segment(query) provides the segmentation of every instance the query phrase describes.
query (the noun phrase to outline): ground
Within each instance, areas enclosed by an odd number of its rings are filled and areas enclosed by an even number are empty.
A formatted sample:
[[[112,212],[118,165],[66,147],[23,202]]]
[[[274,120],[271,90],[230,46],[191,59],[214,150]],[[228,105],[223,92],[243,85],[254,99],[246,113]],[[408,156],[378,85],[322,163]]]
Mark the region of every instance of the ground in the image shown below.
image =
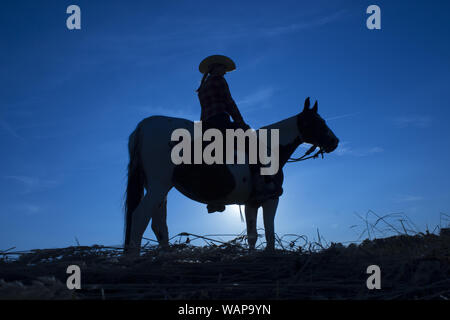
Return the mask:
[[[259,250],[249,252],[242,237],[217,245],[210,243],[202,247],[180,242],[171,245],[169,249],[163,251],[156,246],[145,246],[140,258],[133,260],[123,259],[121,248],[98,246],[84,247],[80,246],[57,249],[35,250],[22,253],[4,252],[0,254],[0,299],[220,299],[418,299],[450,299],[450,229],[442,229],[440,234],[420,233],[413,236],[405,235],[365,241],[347,246],[332,243],[325,248],[319,248],[308,245],[298,246],[296,240],[274,252]],[[67,267],[74,264],[81,267],[81,290],[67,290]],[[366,283],[369,276],[366,272],[369,265],[378,265],[381,270],[381,289],[368,290]]]

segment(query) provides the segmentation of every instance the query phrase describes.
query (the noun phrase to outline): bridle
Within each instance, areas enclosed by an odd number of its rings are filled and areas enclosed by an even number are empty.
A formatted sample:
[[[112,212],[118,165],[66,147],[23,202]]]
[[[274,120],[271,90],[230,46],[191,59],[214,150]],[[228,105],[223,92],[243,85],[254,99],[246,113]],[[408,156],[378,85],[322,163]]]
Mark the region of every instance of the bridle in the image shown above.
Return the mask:
[[[304,155],[298,158],[290,158],[286,161],[289,163],[302,161],[310,159],[314,159],[319,157],[320,154],[323,160],[324,156],[323,156],[325,152],[323,148],[321,146],[319,149],[314,155],[310,156],[307,155],[309,155],[315,151],[317,147],[317,145],[313,145],[311,148],[306,151]]]
[[[303,156],[297,158],[293,158],[291,156],[287,161],[287,163],[298,162],[310,159],[315,159],[319,157],[319,154],[322,158],[323,159],[324,158],[324,154],[325,152],[323,148],[324,147],[319,147],[319,151],[318,151],[314,154],[310,156],[309,155],[315,151],[318,146],[317,144],[314,144],[312,147],[307,150]]]

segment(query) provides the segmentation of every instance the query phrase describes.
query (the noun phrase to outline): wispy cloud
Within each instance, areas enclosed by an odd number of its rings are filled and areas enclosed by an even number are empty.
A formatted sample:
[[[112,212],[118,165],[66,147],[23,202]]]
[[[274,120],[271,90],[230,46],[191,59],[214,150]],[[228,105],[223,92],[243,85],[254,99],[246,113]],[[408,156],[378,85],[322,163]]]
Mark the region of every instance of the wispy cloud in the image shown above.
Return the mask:
[[[351,147],[349,142],[343,141],[344,142],[340,142],[338,147],[336,151],[335,151],[337,155],[341,156],[346,155],[361,157],[377,154],[382,153],[385,151],[382,147],[377,146],[366,148],[355,148]]]
[[[140,106],[133,108],[142,116],[163,115],[173,117],[184,118],[192,120],[198,120],[200,117],[200,105],[194,107],[190,106],[176,107],[152,106]],[[269,86],[261,88],[241,98],[236,98],[236,103],[241,110],[247,112],[255,110],[265,106],[270,98],[274,95],[275,89]]]
[[[147,117],[155,115],[160,115],[167,116],[171,117],[184,118],[192,120],[200,119],[200,105],[196,113],[192,108],[188,106],[184,107],[171,107],[171,108],[160,106],[141,106],[135,108],[139,114]]]
[[[223,23],[227,23],[227,30],[219,30],[203,29],[201,33],[203,39],[205,38],[215,40],[229,40],[247,37],[268,37],[279,36],[284,34],[293,33],[303,30],[322,26],[341,20],[347,16],[349,11],[346,8],[335,12],[324,14],[309,18],[304,16],[298,18],[301,22],[292,23],[283,25],[254,27],[248,24],[236,23],[232,24],[228,21],[223,21]],[[207,19],[203,25],[209,25],[211,22]],[[217,24],[217,19],[212,22]],[[199,25],[197,28],[205,26]]]
[[[380,147],[373,147],[367,150],[368,155],[369,154],[380,153],[384,152],[384,149]]]
[[[307,15],[297,16],[295,22],[278,25],[267,25],[268,19],[260,19],[261,23],[256,24],[246,21],[230,21],[229,17],[222,18],[218,17],[197,17],[194,22],[192,19],[177,19],[177,25],[182,26],[175,31],[171,30],[167,31],[168,27],[173,25],[173,18],[161,19],[154,24],[151,29],[143,35],[116,34],[113,36],[103,35],[92,35],[91,41],[94,43],[99,36],[110,44],[124,58],[135,61],[136,57],[146,53],[146,49],[162,46],[166,48],[170,46],[176,48],[191,46],[195,44],[199,47],[205,43],[216,44],[229,44],[235,40],[250,39],[279,36],[285,34],[293,33],[308,29],[323,26],[338,21],[349,15],[349,9],[342,9],[338,11],[313,15]],[[148,63],[160,63],[161,59],[165,60],[170,59],[176,60],[181,55],[197,54],[198,50],[175,50],[173,54],[169,55],[165,54],[151,59],[144,59]],[[212,24],[225,27],[209,28]]]
[[[57,186],[60,182],[56,180],[37,178],[39,177],[25,176],[19,176],[12,175],[8,176],[4,176],[3,178],[9,180],[11,180],[19,184],[23,189],[23,193],[28,193],[32,192],[39,191]]]
[[[396,202],[412,202],[424,200],[425,199],[421,196],[409,195],[398,195],[395,199]]]
[[[258,108],[265,104],[267,104],[268,100],[272,97],[275,91],[276,90],[272,87],[267,87],[256,90],[256,91],[241,98],[236,100],[236,104],[240,107],[245,108],[246,111],[250,111],[254,109]]]
[[[375,146],[376,147],[364,148],[354,148],[349,145],[350,143],[346,141],[342,141],[344,142],[340,142],[338,148],[333,152],[340,156],[351,156],[362,157],[376,154],[381,153],[385,151],[383,148]],[[305,150],[309,149],[312,145],[307,143],[300,144],[300,148],[305,149]]]
[[[310,28],[322,26],[341,19],[347,15],[347,10],[343,9],[333,13],[312,19],[300,22],[301,23],[294,23],[289,25],[281,26],[277,26],[263,31],[266,35],[271,36],[278,36],[283,34],[295,32]]]
[[[17,204],[19,205],[14,205],[14,207],[13,207],[15,210],[28,215],[32,215],[42,212],[42,207],[38,205],[34,204]]]
[[[342,155],[350,154],[352,151],[352,149],[348,146],[348,142],[343,141],[339,143],[338,147],[335,152],[336,152],[336,154],[341,156]]]
[[[0,120],[0,128],[9,135],[17,139],[24,141],[24,138],[20,136],[14,128],[8,123],[5,120],[1,119]]]
[[[432,123],[432,119],[430,116],[426,115],[409,115],[407,116],[402,116],[394,118],[393,121],[396,126],[403,128],[409,127],[424,128],[429,127]]]
[[[335,116],[326,118],[325,120],[328,121],[330,121],[346,118],[355,116],[361,113],[359,112],[354,112],[356,113],[351,113],[340,115]]]

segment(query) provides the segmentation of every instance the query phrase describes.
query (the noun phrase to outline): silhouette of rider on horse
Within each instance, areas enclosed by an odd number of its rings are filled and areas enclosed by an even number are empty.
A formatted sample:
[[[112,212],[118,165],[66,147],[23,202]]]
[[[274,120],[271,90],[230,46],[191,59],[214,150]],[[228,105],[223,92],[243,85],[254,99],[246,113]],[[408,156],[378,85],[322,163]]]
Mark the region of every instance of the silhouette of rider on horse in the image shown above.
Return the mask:
[[[201,106],[201,119],[204,130],[211,128],[216,128],[224,133],[226,129],[236,129],[240,128],[244,130],[250,129],[250,125],[246,124],[235,102],[232,97],[227,83],[224,77],[225,74],[236,69],[235,63],[228,57],[221,55],[213,55],[204,59],[199,66],[199,70],[203,75],[200,86],[197,91]],[[253,184],[253,191],[250,199],[258,203],[268,199],[281,196],[282,191],[281,185],[277,185],[277,183],[273,176],[266,176],[262,177],[259,172],[259,164],[250,166]],[[221,205],[207,205],[209,213],[217,211],[221,212],[225,210],[225,206]],[[230,120],[230,115],[233,120]]]

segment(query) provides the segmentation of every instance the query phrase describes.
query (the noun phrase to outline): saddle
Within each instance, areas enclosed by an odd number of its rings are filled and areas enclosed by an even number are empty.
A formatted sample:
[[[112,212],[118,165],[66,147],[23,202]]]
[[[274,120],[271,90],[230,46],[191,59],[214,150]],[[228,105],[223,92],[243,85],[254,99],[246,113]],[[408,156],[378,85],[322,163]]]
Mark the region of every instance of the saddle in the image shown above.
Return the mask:
[[[280,169],[277,174],[273,176],[262,176],[259,174],[261,166],[258,162],[257,164],[249,164],[251,174],[252,186],[252,192],[248,202],[250,205],[259,207],[262,203],[270,199],[275,199],[281,196],[283,192],[282,186],[283,178],[282,172]],[[219,212],[223,212],[226,206],[209,204],[207,207],[208,213]],[[245,153],[246,163],[248,163],[249,156],[248,152],[250,149],[248,140],[246,140],[245,147]],[[246,130],[247,128],[242,127],[234,123],[229,127],[234,129],[239,128]],[[218,128],[225,137],[225,132],[226,128]],[[258,140],[259,136],[257,135],[256,145],[259,146]],[[236,145],[235,147],[235,164],[236,162]],[[205,126],[204,130],[206,130],[210,127]]]
[[[208,204],[207,207],[208,213],[221,212],[225,211],[225,206],[214,204],[218,199],[222,198],[233,191],[236,186],[234,178],[227,165],[223,164],[194,164],[194,143],[191,143],[191,164],[181,164],[176,166],[173,177],[174,183],[180,191],[187,195],[196,195],[201,197],[200,201]],[[276,177],[280,177],[281,169],[276,176],[261,176],[259,173],[261,166],[260,164],[250,164],[251,180],[253,190],[251,194],[250,203],[258,205],[270,198],[277,198],[282,194],[281,179]],[[223,140],[223,150],[222,154],[226,155],[226,139],[225,130],[229,128],[216,128],[222,132]],[[246,163],[248,163],[248,159],[249,141],[246,139],[245,151]],[[205,149],[211,142],[202,142],[202,154]],[[205,125],[202,128],[202,138],[204,132],[212,127]],[[237,149],[235,143],[234,158],[234,163],[237,163],[236,153]],[[240,128],[236,125],[233,129]],[[215,149],[211,155],[214,156]],[[177,142],[172,143],[174,146]],[[223,161],[225,163],[225,155]]]

